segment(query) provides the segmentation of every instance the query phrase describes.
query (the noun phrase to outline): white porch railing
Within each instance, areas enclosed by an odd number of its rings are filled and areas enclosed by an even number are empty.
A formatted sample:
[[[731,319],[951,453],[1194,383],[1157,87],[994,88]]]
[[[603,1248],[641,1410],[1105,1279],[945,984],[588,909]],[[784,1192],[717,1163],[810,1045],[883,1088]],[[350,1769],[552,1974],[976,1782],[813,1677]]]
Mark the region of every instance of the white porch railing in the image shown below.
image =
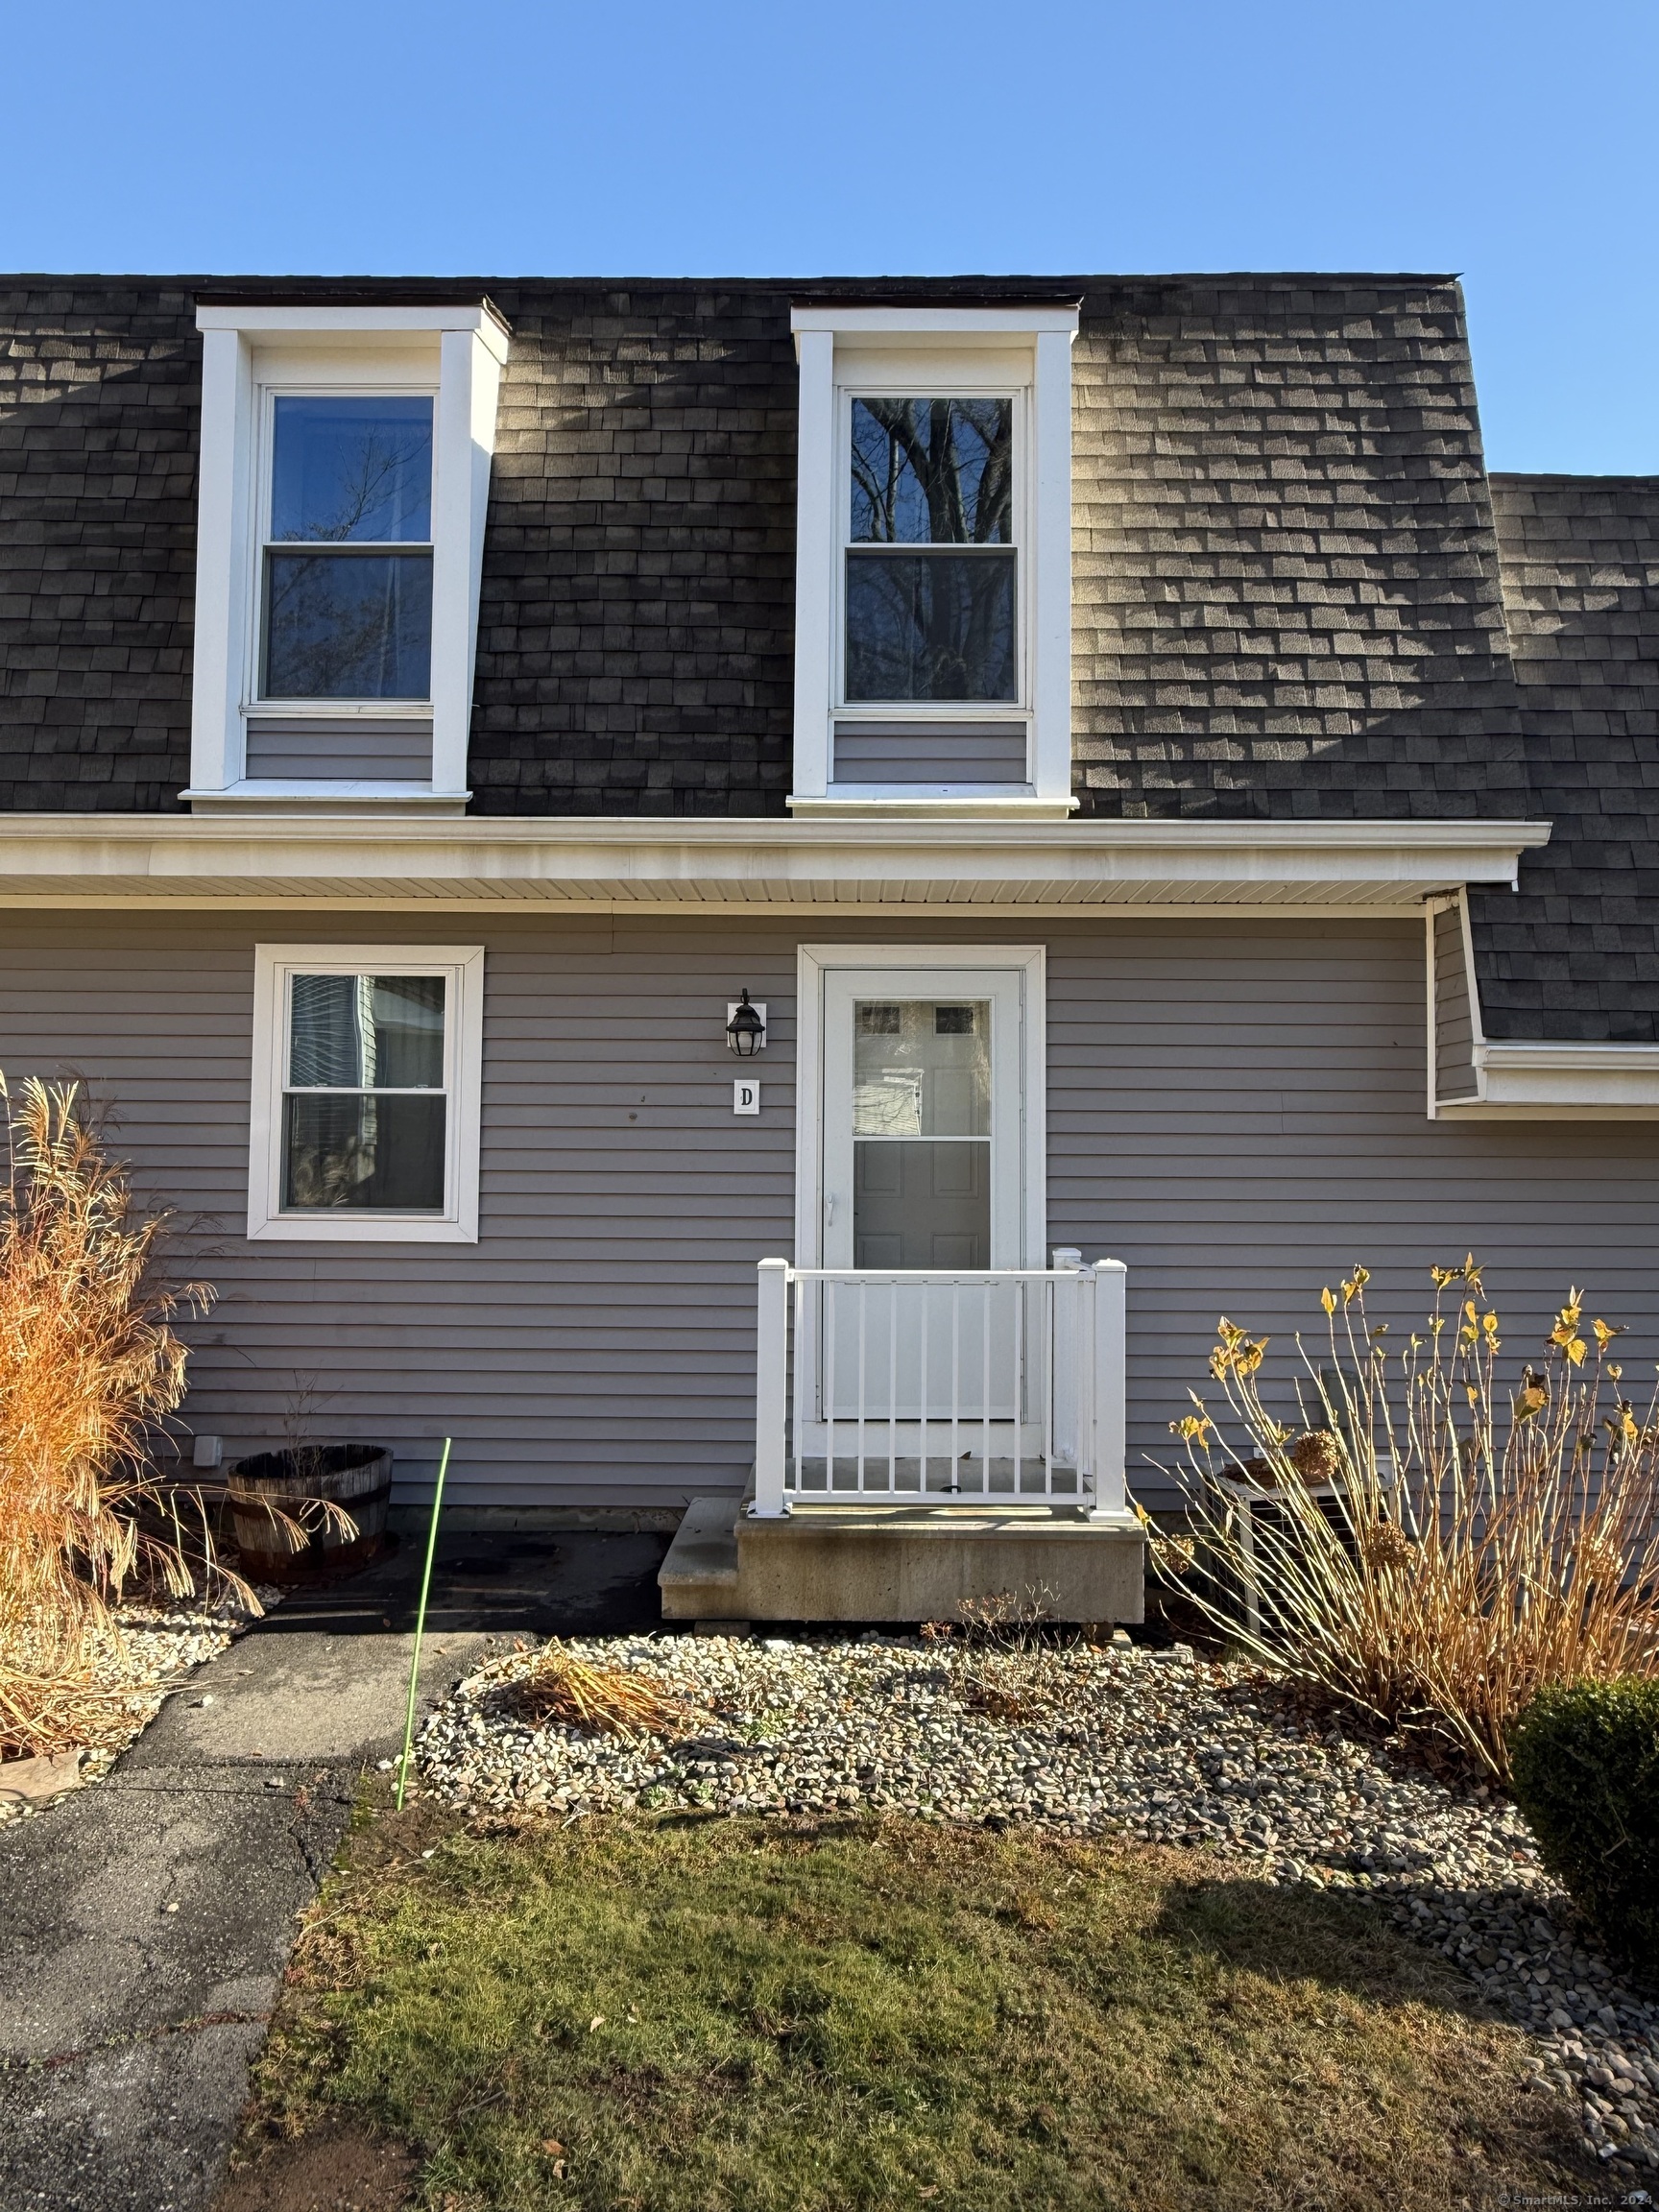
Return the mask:
[[[926,1271],[798,1268],[779,1258],[758,1262],[756,1518],[780,1518],[799,1503],[916,1499],[1011,1503],[1070,1502],[1097,1520],[1127,1520],[1124,1425],[1125,1267],[1112,1259],[1084,1267],[1079,1254],[1060,1250],[1055,1268]]]

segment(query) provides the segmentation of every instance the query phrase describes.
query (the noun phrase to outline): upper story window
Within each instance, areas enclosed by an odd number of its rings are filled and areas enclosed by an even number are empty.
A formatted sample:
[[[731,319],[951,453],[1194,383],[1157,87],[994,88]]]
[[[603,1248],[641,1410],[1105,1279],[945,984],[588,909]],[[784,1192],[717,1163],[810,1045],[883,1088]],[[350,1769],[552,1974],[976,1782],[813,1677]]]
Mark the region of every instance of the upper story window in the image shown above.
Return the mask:
[[[1070,809],[1070,347],[1078,320],[1075,307],[898,308],[810,304],[793,313],[801,371],[794,808],[800,811],[959,810],[1062,815]]]
[[[505,329],[489,305],[317,307],[201,301],[197,313],[204,339],[203,426],[190,804],[201,809],[301,800],[459,812],[465,804],[482,549]]]
[[[271,464],[261,616],[259,696],[265,700],[427,700],[430,690],[432,591],[432,397],[278,395],[271,396]]]
[[[905,397],[855,395],[849,407],[849,541],[845,557],[843,696],[848,703],[1016,703],[1020,694],[1017,550],[1015,544],[1015,400],[1007,397]]]

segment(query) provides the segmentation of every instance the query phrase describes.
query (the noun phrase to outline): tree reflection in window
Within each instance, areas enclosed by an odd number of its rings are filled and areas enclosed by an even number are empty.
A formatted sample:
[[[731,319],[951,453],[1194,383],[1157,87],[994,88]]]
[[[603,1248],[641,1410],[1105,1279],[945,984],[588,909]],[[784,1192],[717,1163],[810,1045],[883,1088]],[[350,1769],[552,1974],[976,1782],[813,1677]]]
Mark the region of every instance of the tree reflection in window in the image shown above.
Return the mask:
[[[1007,397],[859,397],[853,400],[849,535],[846,568],[845,697],[851,702],[972,701],[1011,702],[1018,698],[1017,587],[1013,491],[1014,407]]]

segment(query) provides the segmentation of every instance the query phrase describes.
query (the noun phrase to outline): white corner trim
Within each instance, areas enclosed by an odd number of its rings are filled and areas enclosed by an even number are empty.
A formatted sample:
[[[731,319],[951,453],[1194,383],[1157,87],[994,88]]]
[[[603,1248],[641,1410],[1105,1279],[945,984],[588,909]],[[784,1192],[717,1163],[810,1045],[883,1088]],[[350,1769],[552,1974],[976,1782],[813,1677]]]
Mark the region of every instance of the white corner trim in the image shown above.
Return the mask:
[[[433,464],[432,762],[431,793],[459,801],[465,798],[483,545],[500,380],[509,340],[500,323],[486,308],[203,307],[197,312],[204,347],[190,802],[244,787],[248,718],[254,703],[259,554],[254,539],[260,506],[260,392],[289,376],[313,389],[332,340],[342,372],[361,385],[379,363],[390,386],[407,385],[410,357],[387,349],[396,337],[421,336],[435,357],[424,389],[435,390]],[[341,703],[282,706],[284,715],[338,720]],[[271,335],[309,342],[303,354],[270,349]]]
[[[1022,1179],[1025,1266],[1043,1265],[1046,1245],[1046,948],[1000,944],[802,944],[797,949],[795,1265],[805,1268],[821,1265],[824,1133],[824,980],[835,969],[961,972],[976,970],[1019,974],[1022,977]]]
[[[252,1239],[333,1243],[477,1243],[478,1239],[485,949],[481,947],[318,943],[255,946],[247,1236]],[[444,974],[450,979],[453,1018],[445,1023],[445,1080],[450,1108],[446,1127],[445,1207],[443,1216],[341,1212],[285,1214],[280,1206],[282,1098],[288,975],[298,970],[314,973],[331,970]]]
[[[835,487],[836,421],[833,334],[830,328],[812,329],[799,339],[799,396],[793,786],[805,801],[822,801],[827,791],[830,765],[832,672],[835,661],[833,624],[839,598],[835,578],[837,545]]]

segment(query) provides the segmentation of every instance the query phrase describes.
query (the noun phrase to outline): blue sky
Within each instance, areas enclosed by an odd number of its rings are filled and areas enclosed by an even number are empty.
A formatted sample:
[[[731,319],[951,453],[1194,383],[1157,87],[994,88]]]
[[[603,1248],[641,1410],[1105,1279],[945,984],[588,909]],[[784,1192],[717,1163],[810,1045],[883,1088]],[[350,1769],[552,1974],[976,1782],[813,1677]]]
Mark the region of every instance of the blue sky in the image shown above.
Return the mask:
[[[286,0],[281,8],[97,0],[58,9],[0,0],[0,88],[6,145],[0,264],[15,269],[196,272],[773,275],[1378,268],[1464,273],[1489,460],[1500,469],[1659,472],[1659,241],[1652,167],[1659,124],[1659,7],[1654,0],[1140,0],[823,4],[702,0],[702,4]]]

